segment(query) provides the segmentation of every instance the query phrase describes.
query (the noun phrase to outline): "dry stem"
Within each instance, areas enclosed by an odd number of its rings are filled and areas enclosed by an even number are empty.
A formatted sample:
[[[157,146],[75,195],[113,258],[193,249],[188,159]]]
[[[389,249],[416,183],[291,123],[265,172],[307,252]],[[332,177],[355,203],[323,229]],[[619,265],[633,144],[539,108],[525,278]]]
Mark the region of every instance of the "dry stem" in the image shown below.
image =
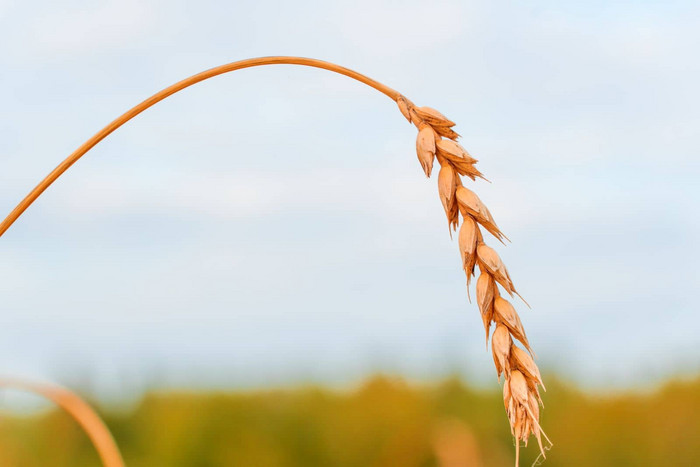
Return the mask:
[[[335,64],[310,58],[277,56],[242,60],[213,68],[197,74],[176,83],[166,88],[140,103],[113,121],[88,140],[71,154],[29,193],[15,208],[0,225],[0,237],[4,234],[9,228],[38,197],[54,182],[78,160],[93,147],[118,128],[145,110],[166,98],[192,85],[213,77],[236,70],[258,66],[278,64],[285,64],[300,65],[324,69],[347,76],[363,83],[381,92],[396,101],[400,94],[396,91],[372,79],[354,71]]]

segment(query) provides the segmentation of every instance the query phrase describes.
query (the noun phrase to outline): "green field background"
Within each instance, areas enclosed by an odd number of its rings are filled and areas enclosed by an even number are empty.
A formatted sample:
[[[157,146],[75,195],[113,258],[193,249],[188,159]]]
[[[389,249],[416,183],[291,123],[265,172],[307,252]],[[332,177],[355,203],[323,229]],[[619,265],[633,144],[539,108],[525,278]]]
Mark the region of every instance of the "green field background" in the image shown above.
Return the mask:
[[[425,386],[387,377],[376,377],[353,389],[341,390],[310,386],[293,389],[240,392],[149,392],[130,410],[102,407],[101,411],[123,453],[128,467],[172,466],[177,467],[235,466],[275,467],[300,466],[440,466],[445,465],[512,466],[514,449],[499,391],[475,390],[456,378]],[[700,466],[700,380],[672,382],[645,392],[598,395],[583,392],[550,376],[542,418],[543,426],[554,443],[543,466]],[[0,425],[0,466],[99,466],[98,457],[77,424],[57,409],[29,415],[20,415],[4,412]],[[532,465],[538,455],[534,439],[523,453],[523,466]]]

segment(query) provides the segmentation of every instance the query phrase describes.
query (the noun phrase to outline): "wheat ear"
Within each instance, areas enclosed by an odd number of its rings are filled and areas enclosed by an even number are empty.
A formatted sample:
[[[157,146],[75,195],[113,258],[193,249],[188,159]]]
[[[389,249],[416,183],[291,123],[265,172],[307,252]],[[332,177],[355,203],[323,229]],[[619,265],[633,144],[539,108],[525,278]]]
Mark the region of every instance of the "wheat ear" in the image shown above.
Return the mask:
[[[545,454],[542,436],[549,442],[539,423],[539,407],[541,403],[538,385],[544,387],[539,370],[532,357],[533,353],[519,317],[511,303],[502,296],[499,286],[511,297],[517,293],[507,269],[496,251],[485,244],[481,230],[482,227],[501,242],[507,238],[499,229],[488,209],[474,192],[463,186],[461,177],[465,176],[473,180],[484,177],[474,166],[477,161],[457,142],[459,136],[452,128],[455,124],[439,112],[429,107],[417,107],[404,96],[399,96],[397,103],[401,112],[418,130],[416,145],[417,156],[426,176],[430,178],[436,158],[440,166],[438,177],[438,193],[447,217],[450,234],[459,228],[458,242],[463,268],[466,274],[467,292],[477,266],[480,272],[476,285],[476,298],[488,342],[491,325],[496,324],[491,340],[492,352],[498,376],[504,375],[503,393],[506,410],[516,445],[516,466],[518,465],[520,441],[526,444],[531,434],[536,437],[543,458]],[[527,351],[517,346],[514,341],[519,341]]]
[[[105,467],[124,467],[124,462],[117,446],[111,434],[105,424],[91,407],[77,395],[69,390],[59,386],[29,382],[17,379],[0,379],[0,387],[12,388],[30,392],[40,395],[50,400],[63,409],[82,427],[92,442]]]

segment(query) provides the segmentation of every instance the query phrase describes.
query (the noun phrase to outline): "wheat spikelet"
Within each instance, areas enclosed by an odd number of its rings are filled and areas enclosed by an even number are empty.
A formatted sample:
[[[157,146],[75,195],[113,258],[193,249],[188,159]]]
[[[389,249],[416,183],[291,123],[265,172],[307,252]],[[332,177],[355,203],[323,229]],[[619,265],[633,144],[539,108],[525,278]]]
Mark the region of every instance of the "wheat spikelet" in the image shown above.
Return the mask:
[[[526,445],[531,435],[536,437],[542,456],[546,458],[542,435],[551,444],[541,428],[539,422],[541,400],[538,385],[544,387],[539,370],[532,357],[533,353],[518,314],[512,304],[500,295],[499,285],[510,296],[519,295],[505,265],[495,250],[485,244],[480,226],[503,243],[507,238],[500,230],[489,210],[476,194],[462,185],[461,176],[466,176],[473,180],[484,177],[474,166],[477,161],[455,140],[460,136],[451,129],[456,124],[434,109],[427,107],[417,107],[404,96],[399,96],[397,100],[400,111],[418,130],[416,145],[417,156],[426,175],[430,178],[435,158],[440,165],[438,180],[438,193],[447,218],[450,234],[458,229],[461,214],[462,221],[458,236],[458,242],[462,265],[467,278],[467,292],[477,266],[480,272],[476,284],[476,298],[485,330],[487,346],[491,327],[495,323],[495,329],[491,338],[491,349],[499,380],[504,375],[503,391],[505,407],[512,433],[516,442],[516,467],[519,462],[520,441]],[[520,342],[526,350],[517,346],[516,341]]]

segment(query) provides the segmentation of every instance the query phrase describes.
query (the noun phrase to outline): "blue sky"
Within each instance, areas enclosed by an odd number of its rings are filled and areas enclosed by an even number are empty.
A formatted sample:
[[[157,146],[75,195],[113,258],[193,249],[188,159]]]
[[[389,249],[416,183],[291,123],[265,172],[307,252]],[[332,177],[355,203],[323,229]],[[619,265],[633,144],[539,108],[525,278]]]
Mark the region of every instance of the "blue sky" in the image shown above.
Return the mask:
[[[699,7],[693,2],[351,2],[85,2],[0,2],[0,212],[7,213],[39,180],[88,137],[125,110],[165,86],[204,69],[235,60],[264,55],[299,55],[329,60],[360,71],[404,93],[418,104],[435,107],[456,122],[464,144],[492,183],[473,184],[513,243],[497,248],[532,309],[516,304],[541,364],[592,387],[629,386],[700,370],[700,323],[695,292],[700,284],[698,234],[700,119]],[[449,238],[434,180],[425,180],[414,153],[415,133],[385,96],[344,77],[316,69],[284,66],[243,70],[199,84],[150,109],[102,142],[52,187],[0,241],[0,356],[0,373],[72,382],[87,375],[105,392],[143,385],[255,386],[303,381],[348,382],[380,369],[423,379],[459,371],[477,382],[491,382],[494,374],[476,307],[467,302],[456,244]]]

